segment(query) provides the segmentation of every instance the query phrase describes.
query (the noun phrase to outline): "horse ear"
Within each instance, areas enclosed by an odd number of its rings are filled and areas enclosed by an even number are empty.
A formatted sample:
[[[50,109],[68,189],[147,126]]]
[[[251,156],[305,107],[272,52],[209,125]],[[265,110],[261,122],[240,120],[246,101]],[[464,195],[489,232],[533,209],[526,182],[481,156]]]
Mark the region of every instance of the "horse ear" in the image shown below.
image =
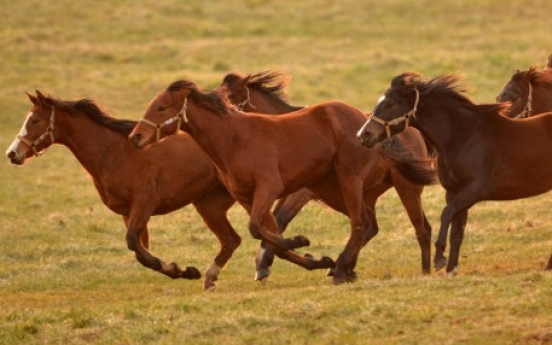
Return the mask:
[[[37,97],[33,95],[26,92],[25,93],[31,102],[32,103],[36,106],[38,102],[38,101]]]
[[[37,97],[37,99],[40,105],[47,106],[51,105],[51,100],[47,97],[42,94],[39,90],[35,90]]]
[[[247,75],[247,76],[243,78],[240,82],[240,87],[245,88],[246,88],[252,76],[251,75]]]

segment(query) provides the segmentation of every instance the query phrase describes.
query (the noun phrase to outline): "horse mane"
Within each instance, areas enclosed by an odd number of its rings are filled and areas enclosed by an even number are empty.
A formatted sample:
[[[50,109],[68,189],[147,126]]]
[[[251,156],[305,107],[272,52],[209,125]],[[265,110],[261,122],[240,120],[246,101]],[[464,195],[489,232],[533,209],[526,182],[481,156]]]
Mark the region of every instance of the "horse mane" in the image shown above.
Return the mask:
[[[172,83],[167,87],[166,92],[170,93],[182,90],[188,90],[189,92],[188,98],[193,101],[214,111],[221,115],[227,114],[228,112],[229,101],[220,94],[214,91],[207,92],[203,91],[198,88],[196,83],[186,80],[179,80]]]
[[[420,75],[415,72],[410,72],[402,75],[402,80],[404,85],[409,85],[418,89],[421,95],[426,95],[431,93],[440,95],[440,98],[453,98],[460,105],[466,109],[481,115],[486,114],[495,114],[503,116],[509,109],[511,105],[507,103],[475,104],[470,98],[465,95],[469,90],[468,86],[460,83],[461,76],[457,74],[450,74],[439,76],[429,80]],[[396,76],[393,81],[397,85],[399,81]]]
[[[518,82],[523,79],[528,78],[529,81],[533,83],[552,84],[552,73],[537,70],[536,66],[530,66],[529,70],[519,71],[519,70],[512,76],[511,80],[514,82]]]
[[[55,107],[65,110],[74,115],[83,113],[94,122],[115,132],[127,136],[130,134],[137,123],[137,121],[128,120],[115,118],[106,113],[102,110],[99,107],[93,100],[87,99],[83,99],[74,101],[68,100],[50,99]]]

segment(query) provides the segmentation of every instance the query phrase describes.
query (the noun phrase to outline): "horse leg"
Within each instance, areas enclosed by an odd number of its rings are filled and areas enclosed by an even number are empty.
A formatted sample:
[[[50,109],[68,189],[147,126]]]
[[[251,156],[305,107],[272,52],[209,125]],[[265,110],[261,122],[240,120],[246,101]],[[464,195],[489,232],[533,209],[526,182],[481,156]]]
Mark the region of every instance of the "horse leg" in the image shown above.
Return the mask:
[[[367,241],[369,234],[368,227],[370,222],[368,214],[362,198],[362,183],[361,179],[355,176],[348,176],[344,175],[339,178],[343,193],[344,199],[349,214],[351,229],[351,234],[344,249],[336,261],[335,272],[333,279],[334,284],[339,284],[352,281],[355,277],[347,275],[354,267],[361,249]]]
[[[205,272],[204,283],[204,291],[213,291],[216,287],[215,282],[218,278],[219,273],[229,260],[235,251],[241,243],[241,239],[227,219],[227,211],[235,202],[224,187],[220,187],[202,197],[198,200],[195,200],[193,204],[207,226],[218,238],[221,247],[213,262]]]
[[[421,252],[421,256],[422,274],[428,274],[431,272],[431,227],[422,208],[421,195],[423,188],[422,186],[415,185],[404,180],[398,183],[394,180],[395,184],[395,188],[412,224],[414,227],[416,236]]]
[[[323,256],[320,260],[316,260],[310,256],[300,256],[296,251],[282,249],[282,246],[271,240],[274,237],[279,238],[281,241],[283,239],[279,233],[277,224],[273,216],[269,211],[269,205],[267,211],[260,222],[259,229],[256,236],[266,242],[269,249],[278,257],[296,264],[308,270],[319,269],[325,269],[333,267],[335,263],[331,258]],[[246,204],[242,204],[246,210],[250,215],[250,226],[254,217],[252,217],[252,208]],[[296,242],[304,241],[305,237],[299,236],[299,240],[296,240]],[[250,229],[255,239],[255,233]],[[292,244],[294,249],[298,244]],[[291,242],[294,240],[286,240]]]
[[[467,223],[468,214],[468,210],[464,210],[459,212],[454,216],[452,220],[450,242],[450,253],[447,268],[447,272],[450,277],[454,276],[458,267],[459,255],[460,248],[463,241],[466,223]]]
[[[182,271],[176,263],[167,264],[150,253],[142,244],[142,233],[147,231],[147,223],[151,215],[144,207],[136,207],[134,204],[131,208],[130,214],[125,222],[128,226],[127,227],[126,239],[128,248],[135,252],[136,259],[144,266],[166,275],[174,279],[178,278],[191,279],[199,279],[201,276],[200,272],[194,267],[187,267],[185,271]]]
[[[249,229],[251,235],[256,239],[263,240],[267,242],[271,245],[279,248],[285,251],[310,245],[309,240],[303,236],[297,236],[291,239],[287,239],[282,237],[277,227],[273,228],[271,227],[269,232],[262,225],[268,215],[270,215],[270,219],[274,220],[273,216],[269,212],[273,202],[280,193],[283,188],[279,188],[270,182],[266,183],[259,183],[257,188],[255,191],[252,203],[248,211],[250,216]]]
[[[478,192],[480,189],[481,183],[471,183],[455,194],[447,191],[446,195],[447,203],[441,215],[441,221],[440,228],[437,240],[435,244],[436,250],[434,261],[435,269],[438,270],[446,266],[448,272],[447,259],[444,255],[444,251],[446,247],[446,240],[448,236],[448,229],[454,216],[460,212],[466,211],[479,200],[479,196]],[[457,250],[459,251],[459,245]],[[458,262],[455,263],[457,266]]]
[[[278,201],[272,212],[278,224],[279,232],[283,233],[289,223],[300,211],[308,202],[314,198],[314,193],[307,188],[303,188],[298,191],[280,199]],[[274,254],[268,247],[267,242],[262,241],[256,253],[256,273],[255,280],[260,280],[263,284],[267,281],[274,258]]]
[[[552,253],[549,259],[548,263],[545,269],[546,270],[552,270]]]

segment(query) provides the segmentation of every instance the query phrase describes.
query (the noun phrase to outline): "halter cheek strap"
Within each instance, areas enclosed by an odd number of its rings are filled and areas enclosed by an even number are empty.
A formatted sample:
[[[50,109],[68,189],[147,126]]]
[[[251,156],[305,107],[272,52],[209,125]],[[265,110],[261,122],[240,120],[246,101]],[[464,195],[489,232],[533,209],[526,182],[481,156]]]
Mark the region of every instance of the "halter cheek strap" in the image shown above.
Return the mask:
[[[386,134],[387,139],[392,137],[390,127],[399,124],[404,121],[405,122],[405,126],[403,130],[407,128],[409,125],[410,118],[415,118],[418,104],[419,102],[419,94],[418,89],[414,88],[416,98],[414,104],[413,108],[404,115],[395,119],[388,121],[384,120],[373,115],[371,116],[371,120],[375,121],[375,122],[380,124],[384,127]]]
[[[177,124],[174,134],[177,134],[180,129],[180,127],[183,120],[187,124],[189,121],[186,114],[187,108],[187,98],[185,98],[181,110],[174,117],[170,118],[165,121],[161,123],[156,123],[147,119],[143,117],[139,119],[139,122],[142,122],[156,129],[156,143],[160,141],[160,132],[162,128],[175,122],[176,120]]]
[[[528,93],[527,102],[523,109],[519,114],[514,117],[516,118],[521,118],[530,117],[530,115],[532,111],[532,86],[530,82],[528,84]]]
[[[249,105],[252,109],[256,109],[256,107],[251,103],[250,96],[250,91],[248,87],[246,86],[245,88],[247,97],[244,101],[238,104],[237,105],[238,110],[243,111],[243,109],[246,105],[250,104]]]
[[[54,143],[54,137],[53,133],[54,127],[54,109],[52,106],[52,110],[48,126],[43,134],[38,137],[35,141],[31,141],[18,134],[16,138],[28,146],[32,149],[36,157],[40,157],[44,153],[46,149],[42,151],[37,151],[37,147],[43,140],[49,136],[52,144]]]

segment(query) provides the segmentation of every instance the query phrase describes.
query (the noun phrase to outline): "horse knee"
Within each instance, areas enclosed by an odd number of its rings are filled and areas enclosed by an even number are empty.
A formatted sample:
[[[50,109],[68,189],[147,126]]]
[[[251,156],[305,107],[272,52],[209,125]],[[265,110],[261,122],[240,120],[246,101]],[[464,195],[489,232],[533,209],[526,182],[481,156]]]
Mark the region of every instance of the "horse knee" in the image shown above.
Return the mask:
[[[128,249],[132,251],[136,251],[139,245],[139,238],[136,234],[132,233],[127,233],[126,237],[127,247]]]
[[[253,238],[258,240],[262,240],[263,239],[261,235],[260,228],[257,224],[251,223],[250,222],[249,229],[250,233]]]

